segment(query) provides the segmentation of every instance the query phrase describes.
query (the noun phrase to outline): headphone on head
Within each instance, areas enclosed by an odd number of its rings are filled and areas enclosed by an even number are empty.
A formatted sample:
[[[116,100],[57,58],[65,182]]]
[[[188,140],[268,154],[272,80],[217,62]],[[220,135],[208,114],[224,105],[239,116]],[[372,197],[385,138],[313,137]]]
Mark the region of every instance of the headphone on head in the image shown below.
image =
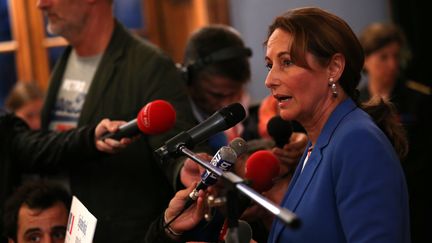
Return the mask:
[[[184,66],[178,64],[183,77],[186,82],[189,83],[193,72],[201,69],[210,64],[231,59],[245,57],[252,57],[252,50],[247,47],[226,47],[228,48],[223,48],[217,51],[212,53],[209,55],[202,58],[199,58],[188,65]]]

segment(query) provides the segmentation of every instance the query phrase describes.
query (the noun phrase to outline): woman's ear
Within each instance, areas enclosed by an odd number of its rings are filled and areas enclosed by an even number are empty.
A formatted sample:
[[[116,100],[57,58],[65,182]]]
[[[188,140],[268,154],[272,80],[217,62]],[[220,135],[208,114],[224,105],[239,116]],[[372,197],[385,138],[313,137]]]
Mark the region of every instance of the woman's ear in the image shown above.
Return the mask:
[[[332,77],[336,82],[340,78],[344,70],[345,64],[345,58],[342,54],[338,53],[334,54],[329,63],[328,68],[329,73],[329,77]]]

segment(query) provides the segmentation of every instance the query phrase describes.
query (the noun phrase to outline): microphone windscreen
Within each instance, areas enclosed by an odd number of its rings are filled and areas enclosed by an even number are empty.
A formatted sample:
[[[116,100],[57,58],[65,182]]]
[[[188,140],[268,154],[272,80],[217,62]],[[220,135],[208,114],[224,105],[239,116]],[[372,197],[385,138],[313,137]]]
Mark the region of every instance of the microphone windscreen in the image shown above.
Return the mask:
[[[280,168],[280,164],[278,159],[270,151],[264,150],[260,150],[255,152],[247,159],[245,167],[245,178],[251,181],[251,187],[260,193],[269,190],[273,185],[273,179],[278,176]]]
[[[276,146],[282,148],[284,144],[288,143],[290,138],[293,131],[292,127],[291,122],[283,119],[279,116],[273,116],[275,117],[271,118],[267,124],[267,131],[270,136],[275,140]]]
[[[244,153],[248,151],[248,147],[247,143],[243,138],[237,137],[238,138],[234,138],[229,144],[229,145],[235,152],[237,156],[238,157]]]
[[[239,219],[238,224],[237,232],[233,232],[232,229],[228,229],[225,242],[228,243],[232,243],[236,242],[241,243],[250,243],[250,242],[252,238],[252,229],[250,225],[245,221]],[[237,236],[237,239],[233,238]]]
[[[137,117],[137,124],[139,129],[145,134],[153,135],[162,133],[167,131],[173,127],[175,123],[176,119],[176,113],[174,108],[169,102],[162,100],[156,100],[149,103],[142,108]]]
[[[229,128],[235,125],[241,121],[246,117],[246,112],[243,106],[239,103],[233,103],[219,110],[219,112],[224,118],[224,120],[228,128]]]

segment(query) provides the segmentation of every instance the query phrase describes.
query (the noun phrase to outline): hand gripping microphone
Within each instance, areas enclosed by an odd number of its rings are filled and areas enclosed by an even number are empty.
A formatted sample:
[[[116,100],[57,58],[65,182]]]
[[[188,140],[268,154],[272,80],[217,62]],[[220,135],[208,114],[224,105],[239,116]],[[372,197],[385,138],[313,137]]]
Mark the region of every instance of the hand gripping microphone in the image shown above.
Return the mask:
[[[176,113],[172,105],[166,101],[162,100],[156,100],[149,103],[142,108],[138,114],[136,119],[134,119],[123,125],[119,127],[117,131],[113,133],[106,133],[99,139],[102,140],[109,138],[113,139],[118,140],[125,137],[129,137],[137,135],[141,132],[150,135],[154,135],[162,133],[169,130],[174,126],[176,118]]]
[[[208,118],[196,126],[185,132],[182,132],[174,137],[165,142],[165,145],[156,150],[155,153],[163,160],[171,156],[176,157],[182,155],[179,150],[183,146],[192,149],[195,145],[200,143],[207,139],[211,136],[217,133],[225,130],[232,127],[243,120],[246,115],[246,111],[240,103],[234,103],[223,108],[216,112]]]
[[[237,159],[237,157],[247,151],[247,143],[241,138],[236,138],[230,142],[228,146],[224,146],[219,149],[213,157],[209,163],[214,166],[226,171],[230,170]],[[199,190],[205,189],[209,186],[214,185],[218,179],[217,176],[208,170],[206,170],[201,176],[201,181],[196,187],[189,195],[189,197],[184,207],[187,208],[197,200],[199,194]]]
[[[282,148],[285,144],[289,143],[290,138],[293,130],[292,125],[290,121],[283,120],[280,116],[273,116],[275,117],[271,118],[267,124],[267,131],[269,135],[273,138],[277,147]]]

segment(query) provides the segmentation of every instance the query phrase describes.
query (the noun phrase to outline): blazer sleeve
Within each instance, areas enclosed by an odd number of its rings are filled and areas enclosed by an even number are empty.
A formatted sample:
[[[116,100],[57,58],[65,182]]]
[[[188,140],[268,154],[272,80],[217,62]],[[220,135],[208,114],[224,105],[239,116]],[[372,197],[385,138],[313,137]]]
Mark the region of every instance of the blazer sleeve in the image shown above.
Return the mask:
[[[336,200],[342,226],[348,242],[409,242],[409,229],[407,189],[400,163],[392,147],[383,134],[364,129],[350,132],[348,136],[342,138],[336,150],[341,159],[334,162],[333,166]]]

